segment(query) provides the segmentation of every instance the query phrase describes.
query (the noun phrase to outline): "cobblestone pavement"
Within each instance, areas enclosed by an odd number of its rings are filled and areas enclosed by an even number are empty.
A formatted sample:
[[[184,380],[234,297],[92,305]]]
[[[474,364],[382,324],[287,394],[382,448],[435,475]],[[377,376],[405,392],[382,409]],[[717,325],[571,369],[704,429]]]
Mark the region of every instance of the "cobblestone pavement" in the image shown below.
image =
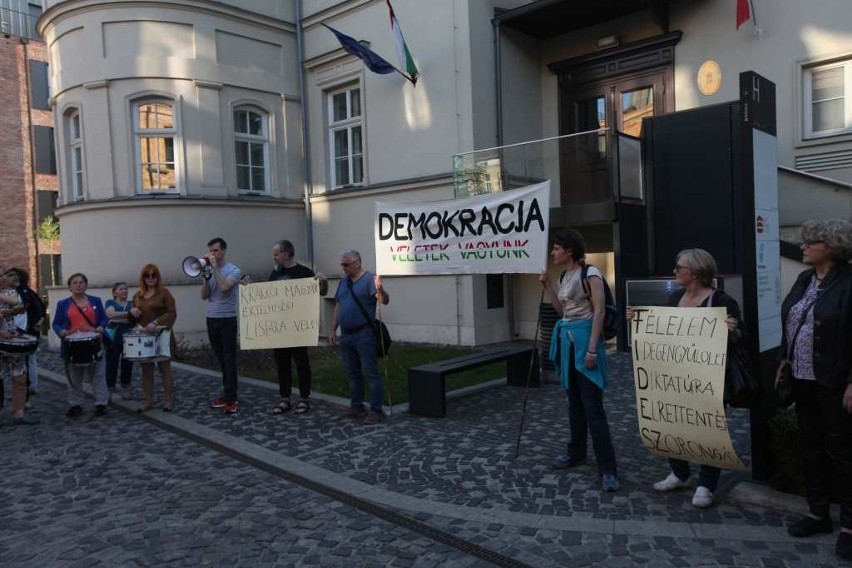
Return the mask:
[[[560,388],[549,385],[531,391],[521,455],[515,460],[514,454],[523,390],[503,386],[449,402],[446,419],[427,419],[397,412],[394,422],[371,427],[341,417],[343,406],[316,399],[309,414],[272,415],[278,389],[245,381],[240,386],[240,413],[230,417],[207,407],[207,399],[218,395],[221,379],[199,370],[177,368],[175,413],[150,412],[145,418],[179,431],[182,427],[218,447],[233,447],[283,468],[302,468],[324,484],[357,495],[437,529],[529,565],[673,566],[718,565],[759,566],[838,566],[833,550],[835,535],[793,542],[784,531],[791,514],[725,499],[731,488],[748,474],[724,472],[715,507],[701,511],[690,506],[691,492],[655,495],[649,485],[667,474],[667,464],[643,448],[636,433],[635,402],[628,358],[619,354],[609,358],[612,371],[605,402],[615,443],[622,488],[618,493],[601,493],[591,450],[587,465],[557,473],[548,466],[553,456],[563,451],[568,432],[567,401]],[[60,389],[50,386],[37,399],[46,423],[31,429],[2,427],[3,447],[23,456],[27,467],[5,464],[0,471],[22,477],[23,499],[5,483],[0,515],[14,521],[0,531],[0,559],[17,558],[37,565],[100,561],[108,564],[166,561],[149,553],[149,538],[158,552],[180,548],[178,563],[311,563],[359,565],[475,565],[480,559],[307,489],[269,475],[117,410],[101,421],[68,422],[63,416]],[[739,456],[748,462],[747,413],[733,410],[728,422]],[[44,352],[42,366],[61,373],[57,356]],[[174,545],[183,541],[204,543],[197,547]],[[46,545],[23,548],[24,541]],[[81,433],[90,444],[78,446]],[[69,549],[76,558],[59,556]]]

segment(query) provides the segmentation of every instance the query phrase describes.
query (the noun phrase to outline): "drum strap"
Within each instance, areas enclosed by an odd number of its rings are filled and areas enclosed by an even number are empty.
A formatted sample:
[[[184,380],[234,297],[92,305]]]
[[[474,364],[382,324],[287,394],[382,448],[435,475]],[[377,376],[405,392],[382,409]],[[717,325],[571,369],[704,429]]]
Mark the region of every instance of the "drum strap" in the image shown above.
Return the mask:
[[[94,330],[97,327],[92,321],[73,299],[71,299],[73,305],[74,305],[85,320]]]

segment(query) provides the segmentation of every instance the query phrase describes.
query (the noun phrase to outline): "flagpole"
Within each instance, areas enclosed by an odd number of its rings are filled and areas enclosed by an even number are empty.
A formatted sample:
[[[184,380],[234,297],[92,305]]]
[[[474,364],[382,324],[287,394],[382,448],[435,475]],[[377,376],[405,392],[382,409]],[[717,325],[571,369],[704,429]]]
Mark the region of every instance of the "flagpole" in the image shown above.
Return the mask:
[[[414,84],[410,76],[403,72],[401,70],[394,66],[393,69],[407,80],[413,84]]]
[[[751,12],[751,16],[753,23],[754,27],[756,28],[758,27],[758,23],[756,17],[756,13],[754,9],[753,2],[753,0],[748,0],[749,5]]]

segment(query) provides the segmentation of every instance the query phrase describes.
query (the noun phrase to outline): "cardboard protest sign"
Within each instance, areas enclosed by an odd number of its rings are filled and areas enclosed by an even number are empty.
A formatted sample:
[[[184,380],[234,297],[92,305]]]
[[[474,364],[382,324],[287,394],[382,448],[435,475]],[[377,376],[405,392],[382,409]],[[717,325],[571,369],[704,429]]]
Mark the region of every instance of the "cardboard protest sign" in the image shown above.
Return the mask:
[[[550,181],[522,188],[461,199],[411,203],[375,203],[375,222],[376,273],[384,275],[538,273],[545,268],[548,251],[548,239],[550,200]]]
[[[238,311],[241,349],[245,350],[318,345],[319,323],[319,282],[312,278],[304,278],[240,285]]]
[[[729,469],[745,469],[731,443],[723,402],[728,330],[725,322],[726,312],[723,307],[707,308],[635,307],[631,326],[636,399],[640,436],[643,444],[654,454]]]

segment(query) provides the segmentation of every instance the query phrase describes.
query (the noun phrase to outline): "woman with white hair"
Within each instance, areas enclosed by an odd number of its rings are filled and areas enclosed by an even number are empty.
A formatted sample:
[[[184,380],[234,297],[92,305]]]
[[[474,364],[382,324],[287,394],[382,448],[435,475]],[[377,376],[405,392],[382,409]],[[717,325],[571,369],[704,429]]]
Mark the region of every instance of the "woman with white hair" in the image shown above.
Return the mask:
[[[852,560],[852,266],[848,263],[852,257],[852,224],[846,219],[806,221],[802,228],[802,262],[810,267],[801,273],[782,304],[783,337],[781,347],[781,358],[775,381],[791,379],[799,430],[802,469],[809,514],[788,527],[788,533],[795,537],[806,537],[819,533],[830,533],[834,528],[828,511],[833,497],[839,502],[841,531],[836,544],[836,553],[840,558]]]

